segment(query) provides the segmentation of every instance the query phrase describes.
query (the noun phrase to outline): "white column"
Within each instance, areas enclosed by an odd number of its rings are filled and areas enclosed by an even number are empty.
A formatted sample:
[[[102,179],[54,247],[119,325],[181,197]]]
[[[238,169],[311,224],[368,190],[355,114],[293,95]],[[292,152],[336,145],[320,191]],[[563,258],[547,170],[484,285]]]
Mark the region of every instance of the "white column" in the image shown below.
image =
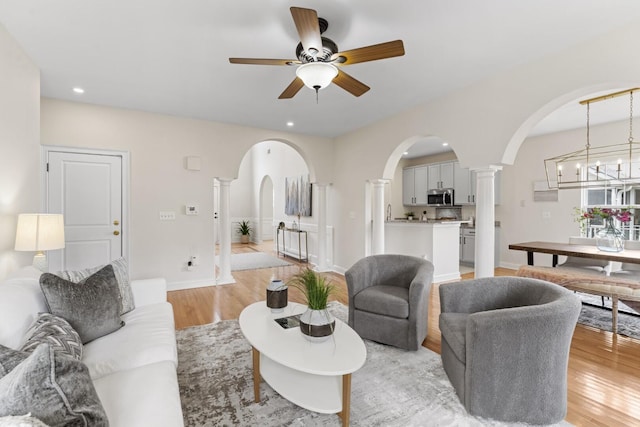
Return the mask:
[[[319,272],[329,271],[327,263],[327,191],[328,183],[314,183],[314,189],[317,193],[318,208],[317,209],[317,221],[318,219],[317,227],[318,239],[317,264],[315,270]]]
[[[388,180],[379,179],[371,181],[373,189],[372,212],[372,255],[380,254],[384,254],[385,250],[384,227],[385,210],[384,207],[384,186]]]
[[[220,183],[220,210],[219,251],[220,249],[219,258],[220,260],[218,276],[216,278],[216,284],[225,284],[236,283],[231,273],[230,259],[231,253],[231,233],[230,210],[230,184],[233,179],[223,178],[217,178]]]
[[[476,232],[475,237],[475,278],[488,277],[494,277],[495,231],[495,196],[494,191],[495,173],[500,167],[490,166],[486,168],[474,169],[476,176],[476,223],[475,228]]]

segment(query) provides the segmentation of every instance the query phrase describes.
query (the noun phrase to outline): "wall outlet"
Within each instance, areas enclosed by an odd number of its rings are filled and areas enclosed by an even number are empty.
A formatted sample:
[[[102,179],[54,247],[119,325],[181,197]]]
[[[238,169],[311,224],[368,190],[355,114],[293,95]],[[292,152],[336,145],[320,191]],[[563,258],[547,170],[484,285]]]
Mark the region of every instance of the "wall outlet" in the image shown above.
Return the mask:
[[[195,266],[199,265],[199,256],[197,255],[192,255],[190,260],[193,266]]]
[[[160,211],[159,214],[159,219],[163,221],[171,220],[175,220],[176,216],[174,211]]]

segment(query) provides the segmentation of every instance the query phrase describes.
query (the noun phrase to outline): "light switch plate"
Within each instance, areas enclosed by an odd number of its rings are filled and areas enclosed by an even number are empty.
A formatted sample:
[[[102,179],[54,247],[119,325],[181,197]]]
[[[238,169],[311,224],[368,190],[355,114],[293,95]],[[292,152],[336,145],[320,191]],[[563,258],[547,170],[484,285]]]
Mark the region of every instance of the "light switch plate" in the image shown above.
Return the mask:
[[[175,212],[171,211],[160,211],[159,214],[159,219],[163,221],[171,220],[175,220]]]
[[[199,213],[199,209],[198,205],[193,204],[189,204],[185,206],[185,214],[188,215],[198,215]]]

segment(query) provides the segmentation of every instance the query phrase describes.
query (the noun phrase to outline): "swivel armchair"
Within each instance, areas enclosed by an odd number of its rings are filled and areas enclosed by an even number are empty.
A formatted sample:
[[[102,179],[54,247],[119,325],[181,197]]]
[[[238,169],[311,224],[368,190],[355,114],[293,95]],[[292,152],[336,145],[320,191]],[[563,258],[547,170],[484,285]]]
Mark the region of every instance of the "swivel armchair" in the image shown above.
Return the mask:
[[[439,322],[442,337],[441,354],[443,366],[460,400],[470,414],[510,422],[524,422],[532,424],[551,424],[561,420],[566,416],[567,398],[567,369],[570,344],[581,307],[581,302],[572,292],[552,283],[535,279],[516,277],[494,277],[440,285],[441,312]]]
[[[433,277],[434,266],[425,259],[410,256],[386,254],[366,257],[355,263],[345,274],[348,289],[349,305],[349,325],[363,338],[409,350],[417,350],[427,336],[428,299]]]

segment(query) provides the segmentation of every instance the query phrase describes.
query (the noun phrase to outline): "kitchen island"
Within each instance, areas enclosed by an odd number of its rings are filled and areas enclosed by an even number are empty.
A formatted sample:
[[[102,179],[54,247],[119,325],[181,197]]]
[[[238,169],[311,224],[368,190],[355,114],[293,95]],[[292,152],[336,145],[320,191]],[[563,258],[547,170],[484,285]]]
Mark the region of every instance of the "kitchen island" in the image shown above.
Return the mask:
[[[434,282],[442,282],[460,279],[459,264],[459,242],[460,224],[467,221],[387,221],[385,225],[385,253],[392,254],[401,254],[415,256],[427,259],[434,264]]]

